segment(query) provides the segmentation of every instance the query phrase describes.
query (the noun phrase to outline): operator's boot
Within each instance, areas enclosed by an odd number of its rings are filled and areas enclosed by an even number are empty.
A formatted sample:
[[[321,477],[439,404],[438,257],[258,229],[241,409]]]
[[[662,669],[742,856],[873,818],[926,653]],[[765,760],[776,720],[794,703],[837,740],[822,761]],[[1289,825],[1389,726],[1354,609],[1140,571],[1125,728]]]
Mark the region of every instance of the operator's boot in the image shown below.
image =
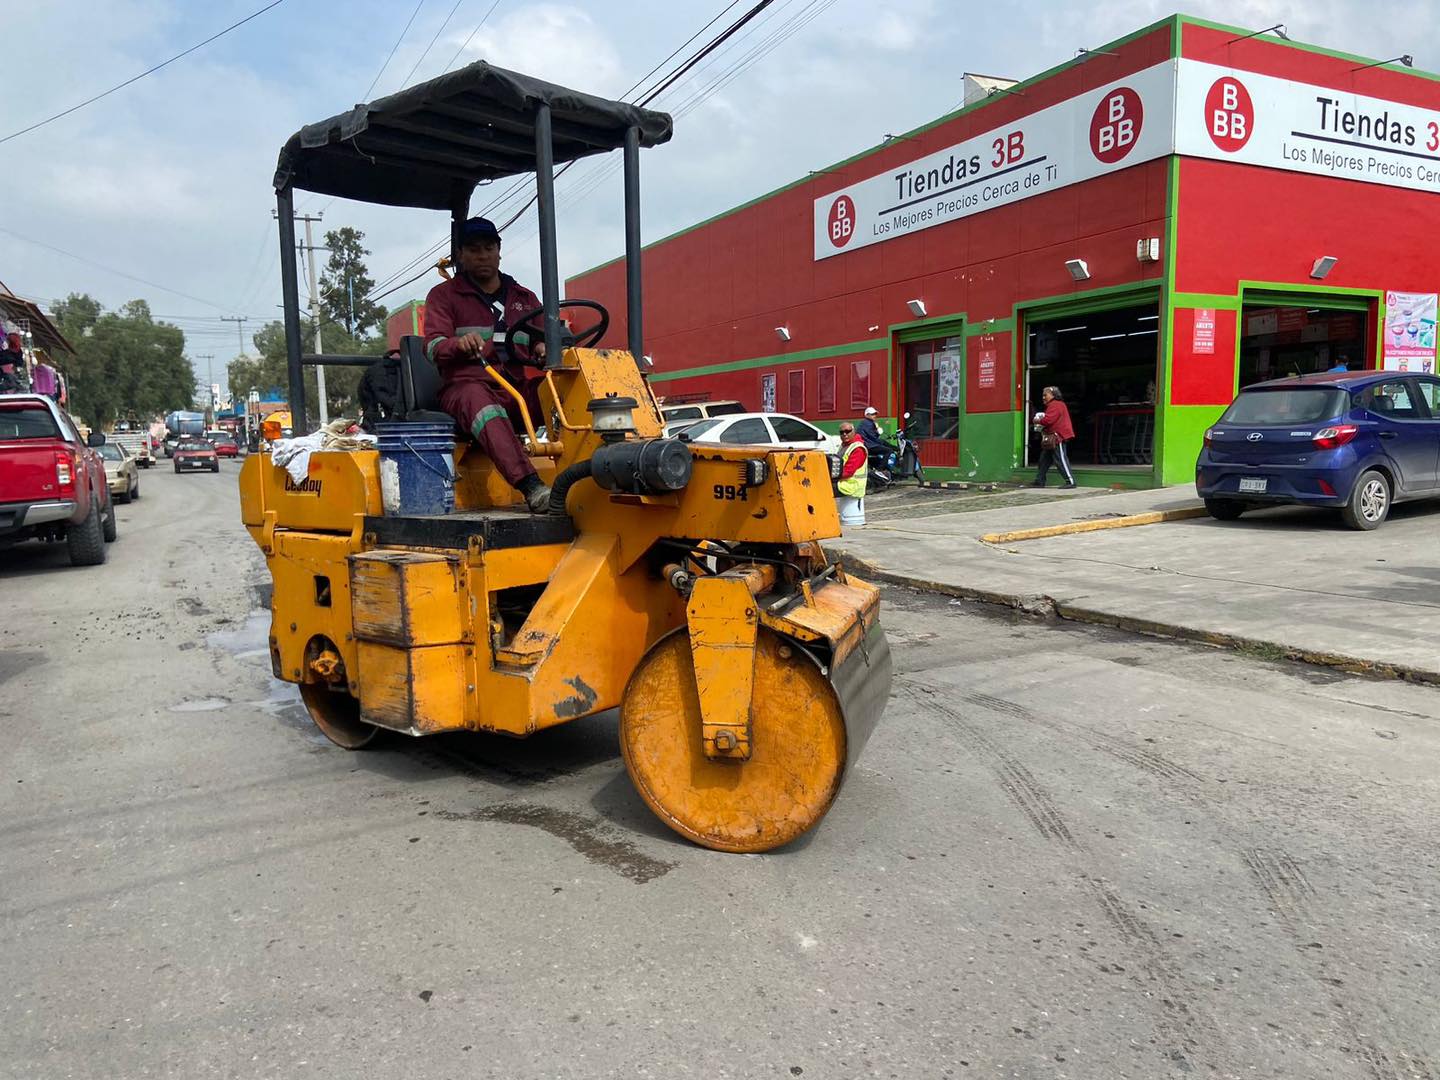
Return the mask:
[[[540,480],[538,476],[532,474],[519,484],[518,489],[525,499],[528,510],[532,513],[539,514],[547,513],[551,495],[551,488]]]

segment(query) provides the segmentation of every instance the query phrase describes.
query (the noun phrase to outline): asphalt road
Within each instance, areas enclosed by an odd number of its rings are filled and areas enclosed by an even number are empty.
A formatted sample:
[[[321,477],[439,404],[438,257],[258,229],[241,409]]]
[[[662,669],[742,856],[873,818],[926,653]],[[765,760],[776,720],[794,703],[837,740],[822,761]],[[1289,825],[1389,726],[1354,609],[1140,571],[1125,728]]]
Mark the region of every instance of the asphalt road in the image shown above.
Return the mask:
[[[1440,699],[1434,689],[1370,681],[1177,644],[1004,618],[961,604],[892,589],[885,599],[898,676],[890,709],[831,814],[812,835],[780,854],[732,857],[689,847],[654,820],[627,783],[609,716],[518,742],[476,736],[412,742],[354,755],[333,748],[312,729],[292,692],[268,678],[263,562],[238,523],[234,462],[218,476],[145,472],[140,502],[120,510],[120,537],[102,568],[69,569],[62,548],[0,551],[0,1075],[11,1077],[990,1077],[1045,1078],[1268,1077],[1393,1079],[1440,1077],[1440,929],[1437,920]]]

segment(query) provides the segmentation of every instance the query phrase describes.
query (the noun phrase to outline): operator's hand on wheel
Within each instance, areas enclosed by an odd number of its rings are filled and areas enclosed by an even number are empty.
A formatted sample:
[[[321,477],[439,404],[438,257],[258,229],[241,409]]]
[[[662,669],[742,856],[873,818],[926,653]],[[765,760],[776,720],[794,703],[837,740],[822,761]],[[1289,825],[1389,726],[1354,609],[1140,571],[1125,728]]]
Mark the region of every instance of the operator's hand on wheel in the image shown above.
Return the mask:
[[[532,357],[543,360],[546,355],[546,347],[545,342],[541,341],[535,343],[530,349]]]

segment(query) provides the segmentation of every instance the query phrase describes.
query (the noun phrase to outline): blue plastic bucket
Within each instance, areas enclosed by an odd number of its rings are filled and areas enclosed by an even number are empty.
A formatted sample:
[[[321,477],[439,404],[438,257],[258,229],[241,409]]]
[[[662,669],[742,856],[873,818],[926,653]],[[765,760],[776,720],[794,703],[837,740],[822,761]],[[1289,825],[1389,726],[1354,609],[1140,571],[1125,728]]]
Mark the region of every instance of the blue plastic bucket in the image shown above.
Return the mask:
[[[390,422],[377,424],[381,494],[385,514],[391,516],[438,515],[451,513],[454,509],[454,428],[449,424],[406,422]]]

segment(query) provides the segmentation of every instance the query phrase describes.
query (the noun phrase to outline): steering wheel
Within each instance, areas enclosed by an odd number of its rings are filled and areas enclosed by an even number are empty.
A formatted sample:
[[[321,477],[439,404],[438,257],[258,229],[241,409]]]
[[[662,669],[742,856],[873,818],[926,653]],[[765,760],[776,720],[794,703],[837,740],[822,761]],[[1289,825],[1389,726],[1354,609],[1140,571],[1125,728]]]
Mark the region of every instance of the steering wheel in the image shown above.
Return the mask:
[[[590,348],[603,338],[609,326],[609,317],[607,309],[599,303],[591,300],[578,299],[559,301],[556,312],[569,308],[591,309],[599,313],[599,321],[576,337],[562,331],[562,346]],[[527,362],[516,353],[515,338],[517,333],[524,332],[532,343],[544,341],[543,315],[546,309],[542,306],[527,313],[508,328],[504,343],[507,358],[512,364],[520,365]],[[535,366],[539,366],[532,357],[528,362]]]

